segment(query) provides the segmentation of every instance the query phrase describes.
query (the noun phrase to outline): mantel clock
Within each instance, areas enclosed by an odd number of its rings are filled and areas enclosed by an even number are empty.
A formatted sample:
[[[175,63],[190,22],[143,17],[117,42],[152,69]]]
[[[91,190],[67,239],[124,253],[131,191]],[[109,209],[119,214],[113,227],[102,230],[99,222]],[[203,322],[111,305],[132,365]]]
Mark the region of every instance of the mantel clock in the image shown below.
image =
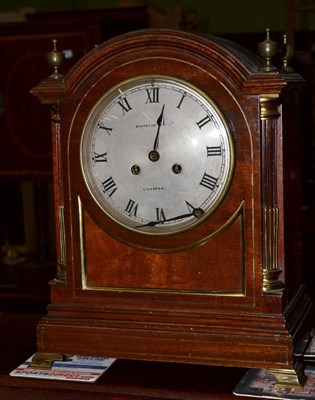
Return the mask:
[[[300,279],[301,272],[296,230],[298,226],[298,105],[302,79],[293,72],[275,70],[266,56],[267,62],[230,41],[167,29],[151,29],[122,35],[100,45],[78,62],[65,77],[60,75],[56,57],[54,74],[32,90],[42,103],[52,104],[52,119],[58,270],[51,287],[51,301],[47,314],[38,325],[38,356],[42,353],[92,355],[145,360],[216,365],[266,368],[271,373],[302,382],[300,360],[293,355],[295,346],[308,329],[312,306]]]

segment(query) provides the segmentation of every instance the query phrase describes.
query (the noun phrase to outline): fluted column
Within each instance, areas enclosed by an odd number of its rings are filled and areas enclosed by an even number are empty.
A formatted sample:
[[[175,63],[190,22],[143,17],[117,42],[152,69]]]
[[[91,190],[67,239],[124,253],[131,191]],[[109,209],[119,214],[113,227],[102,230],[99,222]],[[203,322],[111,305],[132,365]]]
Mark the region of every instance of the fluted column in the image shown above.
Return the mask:
[[[262,178],[263,234],[263,292],[267,294],[281,293],[284,288],[284,283],[278,278],[282,271],[279,267],[278,253],[279,243],[279,214],[277,190],[277,160],[278,156],[277,152],[279,136],[278,128],[279,124],[278,120],[280,116],[279,109],[280,102],[279,96],[275,94],[269,94],[260,96],[260,101],[261,137],[262,159]]]

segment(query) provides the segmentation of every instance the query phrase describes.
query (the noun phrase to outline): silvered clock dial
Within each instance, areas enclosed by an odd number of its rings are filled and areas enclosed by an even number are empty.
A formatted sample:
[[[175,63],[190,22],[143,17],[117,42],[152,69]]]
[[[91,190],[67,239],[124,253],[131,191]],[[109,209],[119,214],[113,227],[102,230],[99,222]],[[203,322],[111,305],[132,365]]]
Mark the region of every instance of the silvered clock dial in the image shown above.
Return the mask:
[[[81,144],[81,163],[83,175],[88,188],[101,209],[111,218],[124,227],[148,234],[169,234],[188,229],[198,224],[215,211],[227,192],[233,170],[233,148],[230,133],[222,115],[212,100],[198,89],[184,81],[165,76],[141,76],[123,82],[113,88],[102,97],[91,112],[83,129]]]

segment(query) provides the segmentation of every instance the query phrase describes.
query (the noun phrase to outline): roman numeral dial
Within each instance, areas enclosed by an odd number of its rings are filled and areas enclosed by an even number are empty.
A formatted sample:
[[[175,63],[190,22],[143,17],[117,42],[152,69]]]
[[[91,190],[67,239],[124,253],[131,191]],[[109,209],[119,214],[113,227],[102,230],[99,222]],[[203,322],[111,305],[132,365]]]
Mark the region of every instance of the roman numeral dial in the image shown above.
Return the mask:
[[[186,82],[174,78],[159,76],[141,76],[123,82],[107,92],[92,110],[82,135],[81,156],[82,171],[86,184],[94,199],[104,212],[104,218],[109,217],[126,228],[143,234],[158,235],[177,233],[201,224],[214,213],[223,201],[230,185],[233,169],[233,143],[227,124],[211,99],[199,89]]]

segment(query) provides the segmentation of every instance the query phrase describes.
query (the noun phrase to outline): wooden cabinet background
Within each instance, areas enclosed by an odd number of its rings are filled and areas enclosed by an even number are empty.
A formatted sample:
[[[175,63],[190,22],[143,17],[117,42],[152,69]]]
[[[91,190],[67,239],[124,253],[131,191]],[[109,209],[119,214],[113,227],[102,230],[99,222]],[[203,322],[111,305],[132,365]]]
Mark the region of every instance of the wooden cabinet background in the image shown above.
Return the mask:
[[[30,14],[27,22],[21,23],[0,25],[0,52],[2,60],[0,66],[0,91],[2,99],[2,113],[0,120],[1,145],[0,150],[0,176],[12,176],[51,177],[51,143],[49,109],[41,106],[37,99],[30,94],[30,89],[53,72],[46,62],[46,55],[52,48],[52,39],[58,39],[57,47],[61,51],[65,50],[68,57],[62,69],[64,73],[77,61],[81,58],[96,45],[107,39],[125,31],[146,27],[146,14],[144,8],[131,8],[93,11],[41,14]]]

